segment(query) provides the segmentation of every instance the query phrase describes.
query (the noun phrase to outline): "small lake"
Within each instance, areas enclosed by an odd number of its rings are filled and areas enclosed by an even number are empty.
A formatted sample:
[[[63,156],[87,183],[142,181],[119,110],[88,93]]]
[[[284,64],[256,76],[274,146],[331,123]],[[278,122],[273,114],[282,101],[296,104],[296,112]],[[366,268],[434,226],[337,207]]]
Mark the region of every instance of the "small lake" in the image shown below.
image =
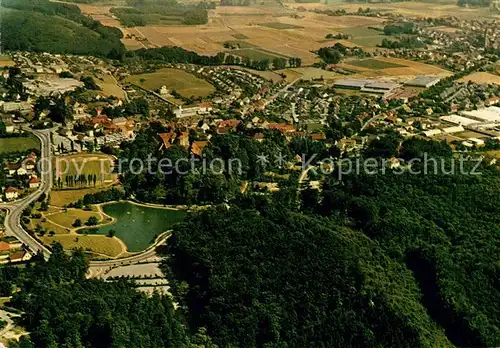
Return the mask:
[[[155,237],[168,230],[171,229],[172,225],[183,220],[186,215],[186,211],[181,211],[140,206],[131,203],[123,202],[106,205],[102,207],[103,211],[108,215],[116,219],[115,223],[107,226],[95,229],[87,229],[78,231],[79,234],[100,234],[107,235],[110,230],[116,230],[115,236],[121,239],[127,245],[128,251],[133,252],[141,251],[145,249],[154,242]]]

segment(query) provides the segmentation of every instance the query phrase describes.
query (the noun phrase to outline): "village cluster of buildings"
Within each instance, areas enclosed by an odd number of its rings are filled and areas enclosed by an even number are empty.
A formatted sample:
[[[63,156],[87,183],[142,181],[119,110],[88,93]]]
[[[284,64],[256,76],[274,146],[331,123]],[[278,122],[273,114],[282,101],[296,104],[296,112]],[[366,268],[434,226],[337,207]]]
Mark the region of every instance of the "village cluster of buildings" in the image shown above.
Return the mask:
[[[3,163],[3,170],[6,176],[8,186],[0,188],[2,195],[0,195],[0,202],[2,202],[3,198],[7,201],[12,201],[18,199],[25,189],[36,189],[42,184],[37,172],[37,155],[32,152],[28,156],[24,157],[10,158]]]
[[[7,236],[4,234],[3,227],[0,226],[0,264],[12,263],[19,262],[28,261],[32,256],[28,251],[24,250],[23,244],[14,236]]]

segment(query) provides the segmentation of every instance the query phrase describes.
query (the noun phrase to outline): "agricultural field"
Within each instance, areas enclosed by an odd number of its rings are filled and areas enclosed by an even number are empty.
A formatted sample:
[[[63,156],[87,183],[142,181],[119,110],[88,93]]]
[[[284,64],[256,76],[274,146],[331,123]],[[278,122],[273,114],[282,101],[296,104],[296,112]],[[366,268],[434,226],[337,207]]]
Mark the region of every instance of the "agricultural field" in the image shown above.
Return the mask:
[[[189,97],[193,96],[198,97],[206,97],[215,91],[215,88],[208,82],[182,70],[170,68],[164,68],[153,73],[149,73],[136,75],[132,75],[126,78],[125,82],[135,84],[149,90],[154,90],[159,89],[164,86],[171,91],[175,90],[184,97]]]
[[[32,149],[40,149],[40,144],[39,140],[35,136],[30,134],[28,137],[6,138],[0,138],[0,153],[3,153],[19,151],[24,151]]]
[[[458,80],[458,82],[467,82],[471,81],[478,84],[495,84],[500,85],[500,76],[485,72],[476,72],[469,75],[465,76]]]
[[[346,69],[358,72],[357,74],[349,76],[353,78],[374,77],[379,77],[383,76],[390,77],[399,77],[403,80],[409,79],[413,76],[424,75],[428,75],[449,76],[451,73],[437,66],[427,64],[419,62],[398,58],[377,58],[373,59],[369,59],[351,60],[343,62],[339,66]]]
[[[363,60],[359,60],[351,61],[347,64],[356,66],[373,70],[387,69],[392,68],[396,68],[405,67],[404,65],[396,64],[398,63],[393,63],[388,61],[384,61],[376,59],[361,59]]]
[[[132,49],[143,47],[177,46],[206,55],[213,55],[221,51],[231,52],[231,49],[224,48],[224,42],[238,40],[246,42],[248,47],[256,47],[276,55],[301,58],[304,65],[311,65],[319,60],[313,52],[324,46],[333,46],[337,41],[350,47],[357,44],[348,40],[329,40],[325,43],[325,36],[330,33],[335,34],[351,30],[353,41],[365,38],[368,46],[372,47],[374,41],[368,39],[379,34],[376,30],[368,30],[369,26],[379,27],[383,23],[383,19],[373,17],[353,16],[334,17],[310,12],[301,12],[301,18],[294,18],[295,11],[288,8],[272,7],[228,6],[222,6],[214,10],[210,10],[207,24],[194,26],[176,25],[150,25],[125,28],[115,19],[110,16],[109,7],[104,7],[101,14],[96,13],[97,6],[79,5],[82,10],[94,18],[108,25],[119,27],[125,35],[123,41],[127,48]]]
[[[296,25],[278,22],[270,22],[268,23],[264,23],[260,24],[261,26],[268,27],[274,29],[282,30],[291,29],[299,29],[304,28],[304,27]]]
[[[366,27],[348,27],[339,29],[340,32],[349,35],[350,37],[349,41],[354,44],[358,46],[366,47],[375,47],[381,43],[384,37],[383,32],[373,29]]]
[[[238,49],[240,50],[235,50],[231,51],[231,54],[239,56],[243,58],[248,58],[251,60],[258,60],[258,61],[262,60],[267,59],[271,61],[276,58],[288,58],[288,57],[281,55],[258,49]]]
[[[56,179],[65,187],[81,187],[102,186],[111,184],[117,180],[117,174],[113,172],[114,160],[111,156],[103,154],[80,154],[68,156],[58,157],[55,160]],[[84,180],[68,181],[68,179],[73,179],[78,176],[82,176]]]
[[[460,17],[475,18],[479,17],[486,18],[498,18],[497,13],[489,8],[469,8],[457,6],[457,2],[453,0],[440,0],[436,1],[395,2],[391,3],[389,2],[369,3],[367,7],[374,11],[389,12],[396,15],[400,14],[405,16],[426,17],[430,14],[434,17],[444,17],[449,16],[452,12],[453,16]],[[318,3],[310,4],[297,3],[287,5],[291,7],[303,7],[309,9],[329,9],[334,10],[342,8],[350,12],[356,12],[361,3],[347,3],[343,1],[334,1],[327,5]]]
[[[85,251],[89,251],[109,257],[116,257],[125,252],[123,244],[116,238],[111,238],[101,235],[85,235],[68,234],[64,235],[45,236],[41,238],[46,245],[50,245],[54,242],[59,242],[65,250],[72,250],[81,248]]]
[[[304,80],[320,79],[322,78],[326,80],[331,80],[335,78],[339,78],[339,75],[334,72],[321,69],[313,67],[301,67],[299,68],[290,68],[282,70],[276,71],[279,73],[284,73],[286,76],[286,80],[290,82],[298,78]]]

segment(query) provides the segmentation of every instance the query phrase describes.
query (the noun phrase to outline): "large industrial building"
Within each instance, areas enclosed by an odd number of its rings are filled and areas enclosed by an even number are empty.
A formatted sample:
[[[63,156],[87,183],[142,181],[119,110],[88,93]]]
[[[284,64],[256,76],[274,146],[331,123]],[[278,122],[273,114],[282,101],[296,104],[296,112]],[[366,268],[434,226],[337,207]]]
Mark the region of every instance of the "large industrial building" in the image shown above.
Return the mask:
[[[492,106],[489,107],[476,110],[468,111],[465,111],[461,112],[462,115],[470,118],[475,119],[481,122],[500,123],[500,107]]]
[[[467,126],[473,125],[479,123],[480,123],[480,121],[465,117],[457,115],[447,115],[449,116],[444,116],[440,118],[442,120],[456,125]]]
[[[382,94],[386,94],[401,86],[400,84],[396,83],[385,82],[381,82],[373,80],[365,79],[343,79],[335,81],[333,86],[336,88],[347,89],[353,89],[358,90],[362,92],[369,93]]]
[[[419,87],[425,87],[427,88],[432,86],[436,84],[440,81],[441,78],[436,76],[418,76],[413,79],[404,83],[404,85],[408,86]]]

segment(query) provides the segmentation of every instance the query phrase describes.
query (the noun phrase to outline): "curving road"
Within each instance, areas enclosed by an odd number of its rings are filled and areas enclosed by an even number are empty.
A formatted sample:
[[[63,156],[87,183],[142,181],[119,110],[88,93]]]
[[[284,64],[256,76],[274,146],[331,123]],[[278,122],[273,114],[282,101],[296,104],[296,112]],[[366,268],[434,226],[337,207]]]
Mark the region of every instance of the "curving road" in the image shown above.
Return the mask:
[[[41,146],[41,157],[39,161],[39,168],[41,183],[40,187],[34,192],[28,196],[16,201],[9,203],[0,204],[0,208],[7,211],[4,224],[8,235],[12,235],[16,237],[30,249],[34,253],[42,252],[45,258],[49,257],[51,253],[49,249],[30,235],[27,231],[24,230],[20,223],[23,210],[33,202],[37,200],[43,193],[48,194],[52,186],[53,179],[52,174],[52,155],[51,148],[50,131],[46,130],[36,131],[30,130],[40,140]]]
[[[47,260],[51,256],[51,251],[43,244],[29,234],[20,224],[23,210],[40,197],[44,192],[48,196],[53,184],[53,179],[51,141],[50,130],[29,130],[40,140],[41,146],[41,157],[39,161],[39,168],[41,183],[40,187],[34,192],[22,199],[11,202],[0,204],[0,209],[7,211],[4,223],[7,234],[15,236],[34,253],[42,253]],[[125,258],[119,259],[89,262],[91,268],[111,267],[140,262],[155,256],[155,247],[163,243],[171,235],[167,234],[163,236],[160,236],[155,244],[143,252]]]

